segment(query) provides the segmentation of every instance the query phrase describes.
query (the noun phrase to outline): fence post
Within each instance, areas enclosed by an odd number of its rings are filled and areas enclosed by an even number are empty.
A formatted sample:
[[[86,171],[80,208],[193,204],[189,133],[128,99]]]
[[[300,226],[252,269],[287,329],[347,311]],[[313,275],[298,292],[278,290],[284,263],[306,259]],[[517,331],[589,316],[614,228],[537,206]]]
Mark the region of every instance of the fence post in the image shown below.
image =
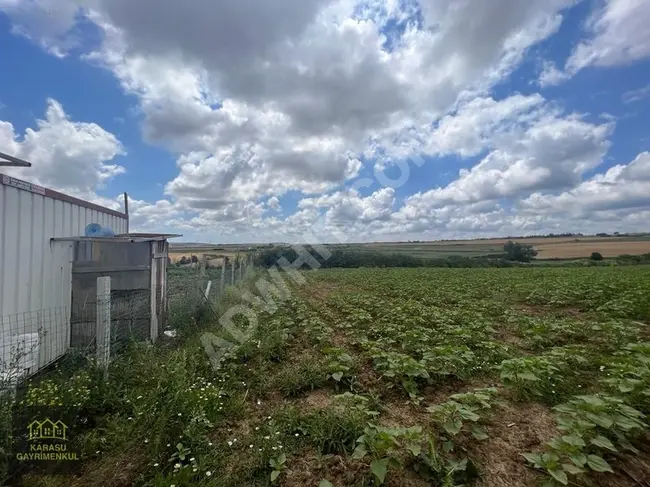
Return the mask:
[[[207,286],[204,293],[206,301],[210,300],[209,299],[209,294],[211,289],[212,281],[208,281]]]
[[[226,263],[224,258],[223,264],[221,268],[221,274],[220,279],[221,277],[220,284],[220,295],[223,295],[225,288],[226,267]]]
[[[239,265],[239,280],[241,281],[243,277],[243,260],[240,260]]]
[[[97,284],[96,307],[96,353],[98,364],[107,373],[110,360],[111,324],[111,277],[97,277]]]
[[[230,264],[232,265],[231,270],[231,286],[234,286],[235,282],[235,265],[234,261]]]

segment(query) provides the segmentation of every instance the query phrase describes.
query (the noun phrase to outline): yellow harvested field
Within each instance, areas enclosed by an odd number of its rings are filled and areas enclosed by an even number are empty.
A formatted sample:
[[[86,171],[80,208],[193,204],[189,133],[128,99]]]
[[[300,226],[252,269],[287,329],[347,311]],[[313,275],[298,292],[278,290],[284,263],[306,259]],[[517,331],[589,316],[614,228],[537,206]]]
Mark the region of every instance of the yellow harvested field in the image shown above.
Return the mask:
[[[537,259],[564,258],[576,258],[589,257],[592,252],[599,252],[605,257],[616,257],[623,254],[637,255],[646,253],[650,253],[650,240],[646,241],[630,241],[620,240],[604,241],[596,239],[583,238],[578,241],[558,242],[559,238],[550,243],[544,243],[538,244],[531,242],[539,252]]]
[[[594,236],[580,237],[568,236],[570,237],[550,237],[528,238],[494,238],[479,240],[458,240],[436,241],[426,242],[426,245],[432,245],[443,246],[453,244],[457,245],[460,244],[475,245],[486,244],[504,245],[509,241],[517,242],[535,246],[540,245],[555,245],[565,243],[577,244],[586,243],[593,241],[602,241],[603,237]],[[612,242],[621,241],[627,241],[627,237],[608,237]]]

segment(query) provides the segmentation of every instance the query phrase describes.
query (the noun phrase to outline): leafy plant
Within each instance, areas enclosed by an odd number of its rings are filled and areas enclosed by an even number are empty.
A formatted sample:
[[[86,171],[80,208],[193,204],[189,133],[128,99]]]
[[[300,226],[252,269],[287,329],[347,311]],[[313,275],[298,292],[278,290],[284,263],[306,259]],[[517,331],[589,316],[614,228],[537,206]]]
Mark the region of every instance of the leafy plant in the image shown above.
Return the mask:
[[[424,353],[422,361],[426,366],[429,373],[439,376],[455,376],[459,378],[465,378],[471,374],[472,368],[476,361],[475,355],[467,346],[446,344],[433,347]]]
[[[191,449],[185,446],[181,443],[176,443],[176,450],[172,454],[168,460],[169,463],[184,463],[191,453]]]
[[[559,376],[560,368],[555,365],[560,363],[560,361],[540,356],[534,357],[522,357],[505,360],[496,368],[500,371],[500,376],[501,380],[505,386],[512,389],[521,399],[528,399],[534,397],[553,397],[556,391],[554,383],[558,383],[562,380]]]
[[[556,482],[563,485],[569,485],[569,476],[583,474],[590,470],[597,472],[614,472],[604,457],[606,453],[618,452],[618,447],[638,452],[630,441],[646,427],[642,420],[643,414],[625,404],[618,398],[601,395],[595,396],[578,396],[567,403],[554,408],[558,413],[558,428],[564,433],[546,443],[544,453],[526,453],[522,455],[535,467],[544,471],[554,480],[548,480],[548,486]]]
[[[387,352],[376,350],[372,354],[377,369],[381,371],[385,377],[395,378],[398,379],[405,390],[412,399],[418,398],[418,379],[429,379],[430,377],[425,364],[421,361],[419,361],[410,356],[396,352]]]
[[[479,424],[481,416],[478,412],[492,408],[492,401],[497,392],[496,388],[487,388],[461,394],[455,394],[451,396],[450,400],[438,405],[432,406],[427,408],[428,412],[432,413],[433,420],[443,428],[446,433],[452,437],[456,436],[464,430],[469,432],[478,440],[484,440],[488,438],[487,432]],[[449,451],[453,448],[453,444],[450,439],[443,437],[445,449]]]
[[[371,471],[379,484],[383,484],[388,468],[398,468],[402,465],[400,455],[404,450],[414,457],[419,456],[422,450],[422,442],[424,438],[420,425],[409,428],[388,428],[369,424],[365,429],[363,434],[357,440],[358,444],[352,456],[355,459],[361,459],[368,455],[372,458]]]
[[[340,348],[332,347],[328,347],[322,351],[327,355],[328,359],[327,365],[328,377],[330,377],[337,382],[341,382],[344,377],[347,377],[353,368],[353,359],[346,351]]]
[[[282,472],[286,470],[287,466],[286,465],[287,458],[285,454],[281,453],[277,458],[273,458],[269,460],[269,466],[273,469],[270,475],[270,479],[272,483],[275,483]]]
[[[606,385],[610,390],[624,398],[627,403],[646,413],[650,413],[650,343],[640,343],[627,345],[618,355],[617,359],[608,365],[602,367],[602,372],[607,368],[607,373],[610,377],[602,379],[602,383]]]

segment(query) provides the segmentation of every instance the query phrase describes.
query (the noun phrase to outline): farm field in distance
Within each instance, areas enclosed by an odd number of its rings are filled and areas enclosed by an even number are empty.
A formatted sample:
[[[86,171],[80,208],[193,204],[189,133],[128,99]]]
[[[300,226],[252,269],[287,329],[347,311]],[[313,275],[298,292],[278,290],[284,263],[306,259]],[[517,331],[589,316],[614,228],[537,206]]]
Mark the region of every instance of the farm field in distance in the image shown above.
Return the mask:
[[[638,255],[650,252],[650,236],[633,236],[607,237],[588,236],[584,237],[551,237],[529,238],[513,238],[512,241],[534,246],[538,251],[537,260],[556,259],[588,258],[592,252],[599,252],[605,257],[615,257],[623,254]],[[339,247],[349,250],[370,250],[388,253],[401,253],[420,258],[444,258],[452,256],[477,257],[496,255],[503,253],[503,245],[510,239],[500,238],[493,239],[419,242],[386,242],[355,244],[343,244]]]
[[[201,342],[190,337],[176,347],[146,348],[140,365],[126,361],[111,372],[117,385],[104,387],[101,398],[111,404],[111,413],[82,439],[86,463],[80,476],[67,479],[31,478],[24,485],[81,487],[85,485],[163,487],[315,486],[441,486],[518,487],[577,485],[623,487],[644,485],[650,477],[650,328],[650,273],[645,266],[607,267],[582,268],[334,269],[302,272],[305,284],[288,284],[291,295],[274,309],[258,312],[258,325],[251,338],[231,350],[217,372],[208,366]],[[212,331],[231,341],[232,336],[216,326]]]
[[[604,237],[593,236],[579,237],[560,237],[514,238],[510,240],[534,246],[538,251],[537,260],[556,259],[574,259],[589,258],[592,252],[599,252],[604,258],[620,256],[624,254],[635,255],[650,253],[650,236],[639,235]],[[503,245],[510,239],[502,238],[493,239],[416,242],[390,242],[331,244],[333,248],[349,251],[372,251],[390,254],[402,254],[418,258],[431,259],[456,256],[465,257],[494,257],[503,255]],[[170,247],[169,256],[173,263],[178,262],[183,256],[188,257],[195,255],[200,258],[204,254],[229,257],[273,247],[273,245],[239,244],[224,244],[220,245],[172,243]]]

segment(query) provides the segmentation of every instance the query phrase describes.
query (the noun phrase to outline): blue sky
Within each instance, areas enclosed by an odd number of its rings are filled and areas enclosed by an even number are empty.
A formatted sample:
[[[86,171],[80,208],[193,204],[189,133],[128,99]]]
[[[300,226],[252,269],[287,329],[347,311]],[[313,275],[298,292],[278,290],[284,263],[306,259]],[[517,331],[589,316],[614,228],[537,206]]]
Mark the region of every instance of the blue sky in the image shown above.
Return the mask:
[[[488,5],[477,0],[282,0],[271,6],[261,0],[250,0],[230,5],[201,0],[186,5],[172,0],[142,0],[137,6],[126,0],[0,0],[0,56],[11,75],[0,76],[0,150],[28,159],[34,167],[3,171],[118,209],[122,191],[130,194],[134,230],[182,232],[185,240],[213,242],[335,240],[367,241],[491,236],[556,232],[647,231],[650,209],[650,34],[641,26],[650,25],[650,5],[642,0],[575,1],[571,0],[498,0]]]

